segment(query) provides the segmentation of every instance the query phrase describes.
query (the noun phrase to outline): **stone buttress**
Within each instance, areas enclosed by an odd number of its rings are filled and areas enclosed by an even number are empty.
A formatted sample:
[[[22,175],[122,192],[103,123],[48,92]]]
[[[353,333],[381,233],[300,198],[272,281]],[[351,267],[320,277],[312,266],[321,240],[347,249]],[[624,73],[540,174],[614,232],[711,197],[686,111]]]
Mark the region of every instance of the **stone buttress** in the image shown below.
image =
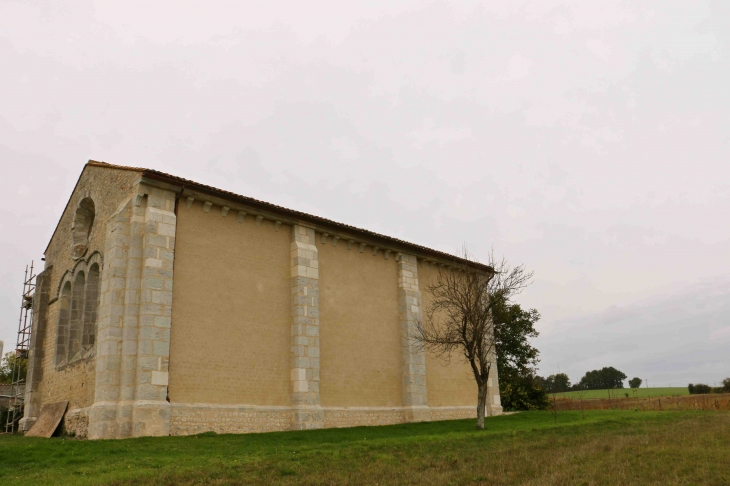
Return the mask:
[[[89,439],[169,435],[170,409],[167,394],[174,252],[176,224],[174,192],[140,184],[139,191],[108,223],[98,316],[95,400],[89,412]]]
[[[315,230],[294,224],[292,230],[291,253],[292,322],[291,343],[291,381],[292,389],[291,398],[293,410],[293,429],[323,428],[324,416],[320,401],[320,388],[319,285],[318,251],[315,245]]]
[[[428,421],[431,417],[427,399],[426,376],[426,362],[424,349],[415,342],[414,337],[417,321],[422,318],[422,297],[418,281],[418,262],[416,256],[407,254],[398,254],[398,266],[399,309],[401,328],[402,363],[403,383],[403,405],[406,422],[421,421]]]

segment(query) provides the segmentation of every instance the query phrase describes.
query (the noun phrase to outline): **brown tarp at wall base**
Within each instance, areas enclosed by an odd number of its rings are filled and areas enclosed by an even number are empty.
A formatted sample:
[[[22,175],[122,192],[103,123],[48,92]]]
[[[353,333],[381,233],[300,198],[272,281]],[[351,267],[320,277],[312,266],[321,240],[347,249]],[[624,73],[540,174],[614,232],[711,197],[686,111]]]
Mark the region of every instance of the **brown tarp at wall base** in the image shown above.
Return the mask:
[[[38,419],[28,432],[24,435],[32,437],[41,437],[50,438],[58,427],[68,405],[68,400],[44,405]]]

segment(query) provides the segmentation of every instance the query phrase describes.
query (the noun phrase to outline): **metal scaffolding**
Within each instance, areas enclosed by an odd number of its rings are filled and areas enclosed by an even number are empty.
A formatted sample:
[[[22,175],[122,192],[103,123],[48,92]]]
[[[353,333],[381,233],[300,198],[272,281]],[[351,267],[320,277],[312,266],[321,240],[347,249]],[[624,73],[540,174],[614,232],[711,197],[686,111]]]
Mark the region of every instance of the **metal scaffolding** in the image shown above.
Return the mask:
[[[23,417],[24,397],[27,367],[31,338],[33,304],[35,289],[35,282],[34,263],[32,262],[30,267],[26,266],[17,336],[17,341],[13,363],[9,401],[9,408],[4,429],[4,433],[15,433],[18,429],[19,421]]]

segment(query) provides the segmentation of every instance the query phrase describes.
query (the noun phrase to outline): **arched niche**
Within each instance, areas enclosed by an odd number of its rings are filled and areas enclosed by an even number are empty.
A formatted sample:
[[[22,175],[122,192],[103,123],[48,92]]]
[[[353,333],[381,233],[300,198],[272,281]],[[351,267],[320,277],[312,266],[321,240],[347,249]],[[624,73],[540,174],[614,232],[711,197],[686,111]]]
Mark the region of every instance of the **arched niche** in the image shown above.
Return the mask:
[[[72,227],[72,258],[77,259],[83,257],[87,250],[90,235],[92,230],[95,217],[95,205],[93,201],[90,197],[85,197],[80,202],[75,214]]]

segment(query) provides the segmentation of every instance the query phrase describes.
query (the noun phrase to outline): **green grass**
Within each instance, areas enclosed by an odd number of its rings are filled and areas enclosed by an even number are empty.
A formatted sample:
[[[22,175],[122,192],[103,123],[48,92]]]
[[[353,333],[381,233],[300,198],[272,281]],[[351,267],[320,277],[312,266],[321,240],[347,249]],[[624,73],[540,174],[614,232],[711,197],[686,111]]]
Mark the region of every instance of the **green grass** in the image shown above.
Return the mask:
[[[678,396],[689,395],[688,387],[664,387],[660,388],[642,388],[636,389],[636,395],[633,390],[629,388],[611,390],[612,398],[615,397],[621,398],[625,397],[625,393],[628,393],[631,398],[637,397],[638,398],[661,397]],[[586,390],[583,399],[608,398],[608,390]],[[579,398],[578,392],[556,393],[557,397],[575,398]]]
[[[712,484],[730,484],[730,412],[657,412],[588,411],[584,420],[579,412],[559,412],[556,425],[550,412],[529,412],[487,419],[488,431],[476,431],[472,420],[326,430],[242,435],[207,435],[101,441],[83,441],[59,438],[47,439],[0,435],[0,485],[49,484],[77,485],[96,484],[164,485],[222,484],[342,484],[497,485]]]

